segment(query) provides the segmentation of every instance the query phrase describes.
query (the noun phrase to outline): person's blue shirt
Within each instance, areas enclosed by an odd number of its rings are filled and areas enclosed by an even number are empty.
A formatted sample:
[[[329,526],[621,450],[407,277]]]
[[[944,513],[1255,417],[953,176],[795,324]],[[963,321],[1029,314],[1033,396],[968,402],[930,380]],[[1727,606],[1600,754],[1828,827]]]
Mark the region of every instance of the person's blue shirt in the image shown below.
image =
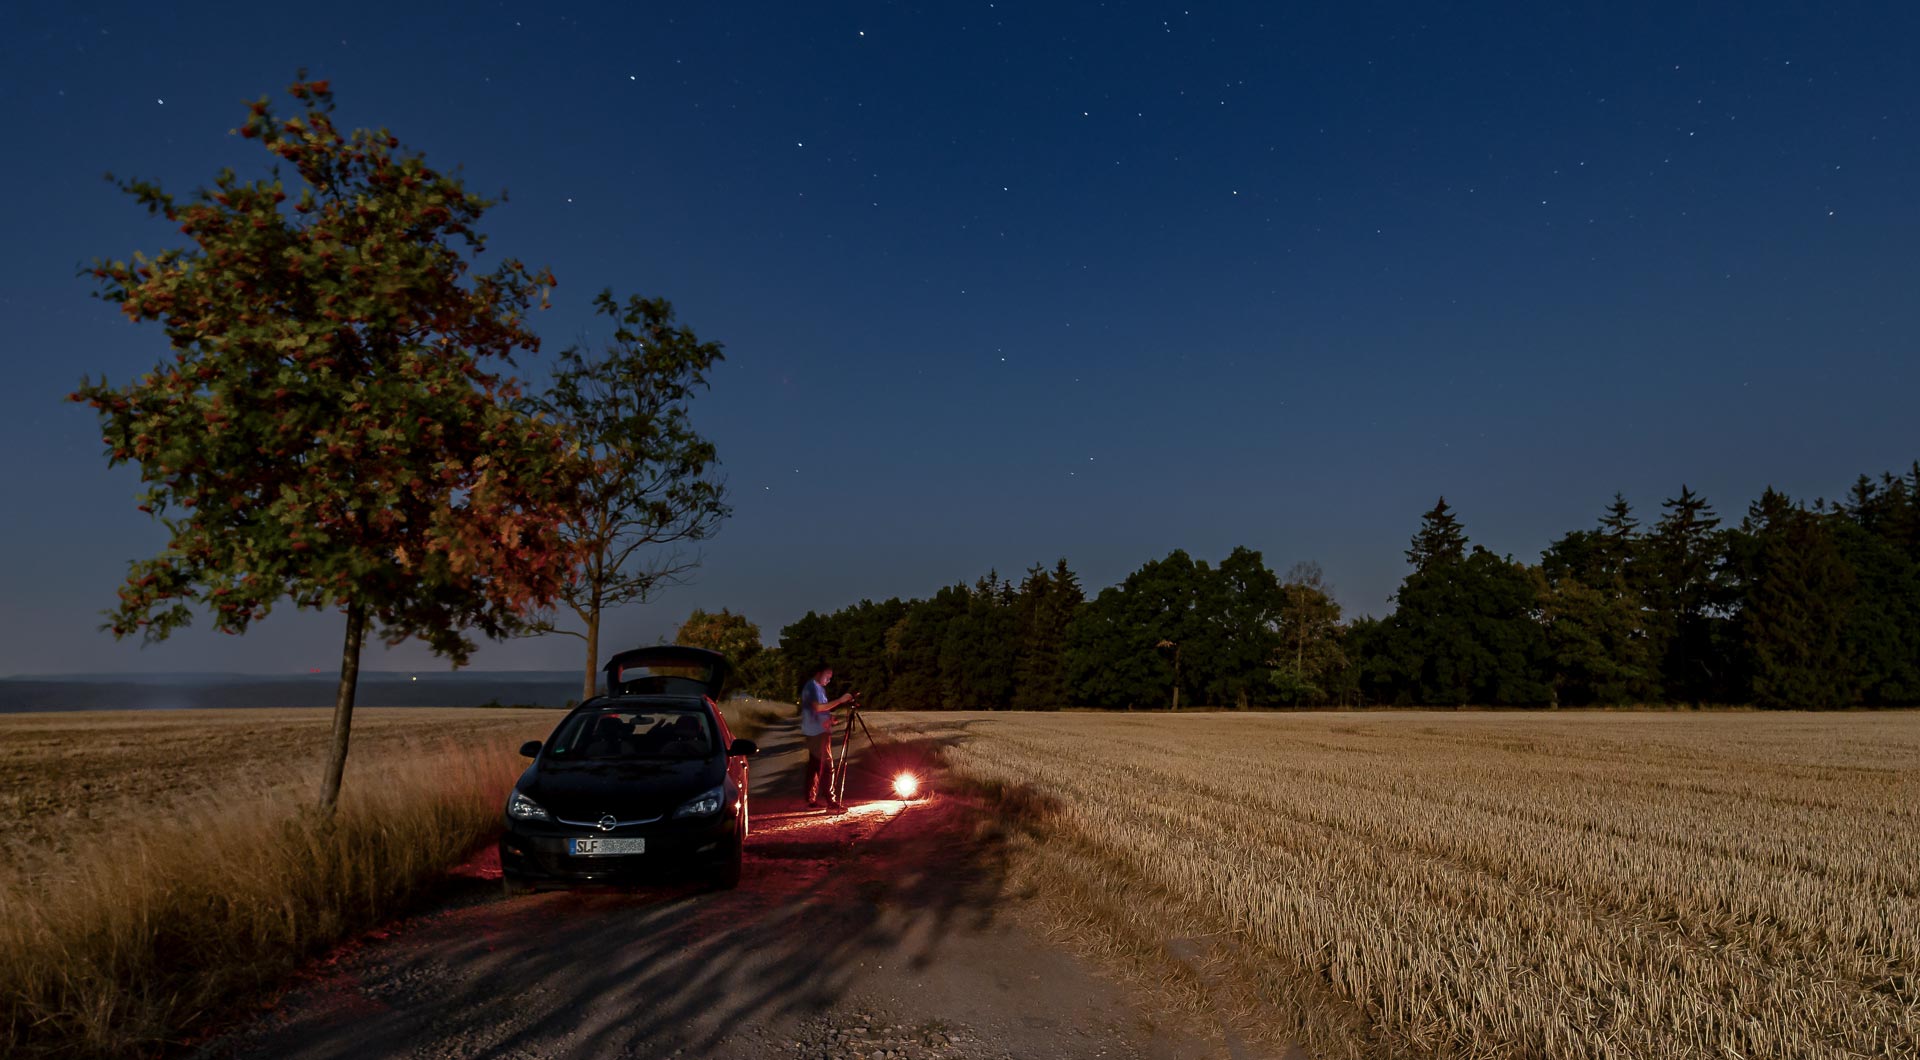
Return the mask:
[[[813,736],[831,733],[832,712],[824,707],[828,701],[824,690],[817,681],[810,680],[802,688],[800,700],[801,728],[804,735]]]

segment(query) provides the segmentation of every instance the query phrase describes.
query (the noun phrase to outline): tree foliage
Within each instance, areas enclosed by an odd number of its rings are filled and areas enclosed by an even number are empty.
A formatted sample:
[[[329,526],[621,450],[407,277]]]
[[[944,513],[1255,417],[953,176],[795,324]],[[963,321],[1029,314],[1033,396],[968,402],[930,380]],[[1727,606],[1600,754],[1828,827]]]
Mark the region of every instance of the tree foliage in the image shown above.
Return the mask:
[[[586,644],[582,697],[593,695],[599,664],[599,635],[604,611],[646,599],[661,587],[683,581],[699,563],[698,557],[677,547],[709,537],[729,513],[723,484],[711,476],[717,462],[715,447],[692,428],[687,405],[723,356],[719,344],[701,341],[691,329],[676,324],[669,301],[632,296],[624,304],[604,290],[593,300],[596,313],[612,322],[612,337],[597,353],[575,346],[561,352],[547,391],[527,403],[531,409],[558,422],[578,444],[587,469],[562,533],[578,557],[559,595],[584,629],[564,629],[547,620],[541,630],[579,636]]]
[[[1434,508],[1423,515],[1421,524],[1411,542],[1406,554],[1407,560],[1416,572],[1425,571],[1430,565],[1454,562],[1464,558],[1467,538],[1458,520],[1442,495],[1438,500]]]
[[[1680,494],[1663,502],[1663,516],[1642,544],[1636,567],[1640,589],[1650,613],[1649,631],[1652,651],[1661,668],[1663,695],[1672,700],[1698,703],[1734,699],[1735,674],[1726,651],[1730,589],[1726,582],[1729,539],[1711,505],[1683,484]]]
[[[98,261],[88,271],[129,320],[160,322],[172,357],[123,386],[85,380],[72,397],[98,410],[109,463],[135,463],[147,488],[140,507],[165,525],[169,542],[158,556],[134,562],[107,626],[117,636],[167,637],[202,608],[221,632],[241,634],[281,600],[348,616],[334,755],[321,801],[332,806],[344,758],[361,638],[369,628],[391,644],[414,636],[461,664],[472,648],[466,629],[497,637],[517,629],[526,611],[554,599],[566,575],[569,555],[555,528],[572,486],[570,444],[561,430],[514,407],[519,385],[496,367],[537,346],[524,317],[554,280],[513,260],[475,276],[470,261],[485,245],[476,225],[490,204],[384,131],[338,129],[329,85],[317,80],[291,86],[303,114],[279,119],[265,98],[253,103],[237,134],[260,144],[286,167],[250,181],[224,170],[210,186],[181,199],[144,180],[119,185],[149,212],[177,225],[187,245],[131,260]]]
[[[1015,597],[1016,621],[1020,637],[1011,707],[1024,710],[1057,710],[1074,700],[1068,683],[1064,659],[1067,631],[1085,596],[1076,577],[1062,557],[1050,572],[1037,564],[1029,569]]]
[[[1856,578],[1825,520],[1770,488],[1751,507],[1741,529],[1748,543],[1739,553],[1746,558],[1745,601],[1739,618],[1749,661],[1752,698],[1757,705],[1773,707],[1835,707],[1852,705],[1860,695],[1858,672],[1851,657],[1847,625],[1854,606]]]
[[[1281,583],[1276,628],[1279,643],[1270,675],[1277,701],[1292,705],[1328,703],[1333,690],[1335,677],[1349,665],[1342,642],[1341,611],[1318,563],[1302,562],[1294,565]]]
[[[1146,563],[1116,586],[1103,590],[1081,610],[1069,627],[1065,658],[1068,679],[1089,705],[1111,707],[1177,706],[1183,688],[1190,703],[1196,677],[1205,680],[1195,667],[1182,667],[1183,659],[1195,659],[1204,667],[1205,615],[1200,606],[1206,568],[1180,549],[1161,559]]]
[[[760,628],[745,617],[724,609],[712,613],[696,608],[676,631],[674,643],[714,651],[726,657],[730,665],[730,674],[722,695],[743,689],[753,691],[749,686],[757,684],[764,686],[760,657],[766,650],[762,642]]]
[[[1616,493],[1593,528],[1573,530],[1552,541],[1533,564],[1471,544],[1458,516],[1443,499],[1424,515],[1406,553],[1410,567],[1389,614],[1345,619],[1316,565],[1303,563],[1277,579],[1254,550],[1238,547],[1215,567],[1177,550],[1087,598],[1063,559],[1051,572],[1035,565],[1016,586],[994,575],[944,588],[927,598],[810,615],[783,631],[783,643],[810,659],[832,662],[895,707],[919,709],[1079,706],[1122,708],[1350,704],[1566,706],[1715,701],[1801,707],[1920,704],[1920,463],[1907,474],[1859,479],[1842,505],[1803,504],[1768,490],[1738,527],[1724,528],[1706,500],[1684,485],[1652,527],[1644,527],[1626,498]]]

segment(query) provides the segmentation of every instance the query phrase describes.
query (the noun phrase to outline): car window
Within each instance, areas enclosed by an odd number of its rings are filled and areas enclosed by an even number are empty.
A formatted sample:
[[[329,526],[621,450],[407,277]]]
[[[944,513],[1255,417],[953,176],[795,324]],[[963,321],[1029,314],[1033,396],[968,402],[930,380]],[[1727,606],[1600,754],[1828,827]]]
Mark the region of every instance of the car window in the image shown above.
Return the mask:
[[[655,660],[642,665],[623,667],[613,675],[613,687],[607,689],[609,693],[628,695],[702,695],[708,690],[715,675],[714,668],[704,663]]]
[[[709,720],[696,710],[662,709],[608,708],[577,713],[563,723],[545,750],[550,757],[561,760],[688,759],[712,756],[716,745]]]

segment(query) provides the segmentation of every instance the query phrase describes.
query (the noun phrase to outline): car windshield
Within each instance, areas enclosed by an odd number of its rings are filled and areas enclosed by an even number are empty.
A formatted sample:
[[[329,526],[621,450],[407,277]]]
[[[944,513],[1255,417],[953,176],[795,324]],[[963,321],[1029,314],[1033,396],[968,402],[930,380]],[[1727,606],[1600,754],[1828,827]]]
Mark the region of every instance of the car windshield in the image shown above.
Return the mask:
[[[697,709],[609,707],[577,713],[565,721],[551,740],[545,753],[558,760],[686,759],[709,757],[716,746],[709,720]]]

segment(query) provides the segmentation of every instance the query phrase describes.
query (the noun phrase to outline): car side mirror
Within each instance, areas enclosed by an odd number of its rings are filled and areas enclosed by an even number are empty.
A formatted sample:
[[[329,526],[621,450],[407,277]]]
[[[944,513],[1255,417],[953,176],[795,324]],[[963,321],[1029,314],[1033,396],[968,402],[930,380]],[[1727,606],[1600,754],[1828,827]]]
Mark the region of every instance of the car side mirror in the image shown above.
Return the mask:
[[[757,754],[759,749],[754,741],[746,739],[736,739],[728,749],[728,756],[751,756]]]
[[[519,750],[519,754],[524,757],[531,758],[537,757],[543,744],[539,741],[528,741],[521,746]]]

